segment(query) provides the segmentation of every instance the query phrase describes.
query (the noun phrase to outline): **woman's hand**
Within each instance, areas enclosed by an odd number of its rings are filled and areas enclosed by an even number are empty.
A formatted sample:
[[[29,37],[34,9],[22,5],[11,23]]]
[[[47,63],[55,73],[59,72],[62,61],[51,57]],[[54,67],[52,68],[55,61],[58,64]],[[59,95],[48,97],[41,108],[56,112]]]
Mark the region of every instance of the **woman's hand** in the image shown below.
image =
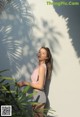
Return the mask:
[[[22,84],[23,86],[30,85],[30,83],[25,81],[23,81]]]
[[[23,82],[17,82],[17,84],[20,88],[21,87],[23,86]]]
[[[20,87],[28,85],[30,85],[30,83],[25,81],[21,81],[23,82],[19,82],[16,84]]]

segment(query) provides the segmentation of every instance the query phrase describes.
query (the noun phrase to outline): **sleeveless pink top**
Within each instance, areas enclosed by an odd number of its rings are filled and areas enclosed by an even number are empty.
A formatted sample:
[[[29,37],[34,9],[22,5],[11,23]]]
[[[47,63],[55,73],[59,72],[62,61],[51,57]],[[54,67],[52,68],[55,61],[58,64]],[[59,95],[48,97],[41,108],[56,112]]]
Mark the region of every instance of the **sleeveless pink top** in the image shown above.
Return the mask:
[[[39,73],[38,75],[39,71],[39,66],[36,68],[35,68],[31,76],[31,79],[32,83],[38,83],[38,77]],[[46,64],[42,64],[45,68],[45,78],[44,83],[45,85],[46,75]]]

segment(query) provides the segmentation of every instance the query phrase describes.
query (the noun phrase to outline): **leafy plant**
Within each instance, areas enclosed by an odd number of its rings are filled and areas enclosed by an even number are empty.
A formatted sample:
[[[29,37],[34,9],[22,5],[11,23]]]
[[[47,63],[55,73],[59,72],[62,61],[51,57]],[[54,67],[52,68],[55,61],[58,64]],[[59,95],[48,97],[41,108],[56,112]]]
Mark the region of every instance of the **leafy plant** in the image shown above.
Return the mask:
[[[35,103],[31,101],[32,95],[34,94],[29,94],[27,97],[26,94],[29,90],[30,88],[31,87],[27,86],[22,90],[16,85],[16,80],[12,78],[3,76],[1,74],[2,73],[8,70],[2,70],[1,72],[0,70],[0,104],[3,105],[12,105],[12,112],[13,110],[12,115],[14,117],[19,117],[17,116],[21,117],[25,116],[24,117],[28,116],[26,117],[33,117],[34,115],[34,113],[32,109],[32,104],[33,104]],[[11,89],[12,86],[12,91]]]
[[[33,93],[29,93],[31,94],[28,93],[31,87],[29,86],[25,86],[22,91],[21,88],[17,86],[17,81],[14,79],[10,77],[2,76],[2,73],[8,71],[8,69],[0,71],[0,104],[3,105],[11,105],[12,107],[12,116],[15,117],[24,117],[22,116],[27,117],[34,117],[35,114],[39,115],[37,114],[41,113],[45,116],[43,117],[46,117],[46,114],[45,113],[49,110],[47,109],[38,109],[40,108],[36,109],[31,108],[35,105],[37,105],[37,104],[36,102],[32,102],[32,99]],[[52,113],[52,111],[50,108],[49,111],[50,109]],[[27,93],[28,95],[26,96]]]

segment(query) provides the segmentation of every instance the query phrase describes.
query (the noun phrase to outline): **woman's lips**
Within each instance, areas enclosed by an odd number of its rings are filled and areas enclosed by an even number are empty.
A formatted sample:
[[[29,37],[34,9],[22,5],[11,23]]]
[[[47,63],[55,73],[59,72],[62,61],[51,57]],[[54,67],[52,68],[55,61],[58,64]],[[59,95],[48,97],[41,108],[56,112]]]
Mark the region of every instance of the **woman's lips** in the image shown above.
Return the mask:
[[[38,58],[41,58],[40,54],[39,56],[38,54]]]

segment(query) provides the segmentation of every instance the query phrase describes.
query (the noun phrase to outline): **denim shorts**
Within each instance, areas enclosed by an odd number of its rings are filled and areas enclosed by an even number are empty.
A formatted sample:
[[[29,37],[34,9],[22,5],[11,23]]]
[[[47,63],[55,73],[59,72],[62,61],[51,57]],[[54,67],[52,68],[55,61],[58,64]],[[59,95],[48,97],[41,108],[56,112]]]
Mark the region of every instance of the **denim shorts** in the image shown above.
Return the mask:
[[[33,89],[33,101],[36,102],[42,103],[46,103],[46,95],[44,91],[44,90]]]

